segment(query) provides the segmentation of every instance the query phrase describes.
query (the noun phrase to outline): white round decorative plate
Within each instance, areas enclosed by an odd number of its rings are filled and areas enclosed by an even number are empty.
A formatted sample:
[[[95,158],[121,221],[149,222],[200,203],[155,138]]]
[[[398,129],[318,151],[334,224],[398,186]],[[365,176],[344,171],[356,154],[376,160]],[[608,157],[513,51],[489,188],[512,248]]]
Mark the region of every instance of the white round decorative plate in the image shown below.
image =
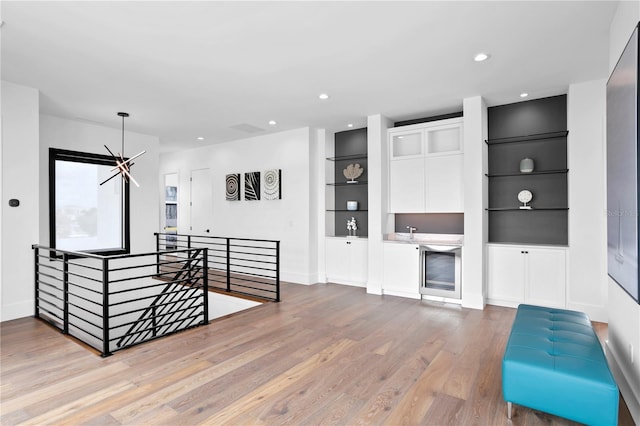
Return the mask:
[[[531,201],[533,197],[531,192],[530,191],[525,189],[525,190],[520,191],[518,194],[518,200],[523,203],[525,204]]]

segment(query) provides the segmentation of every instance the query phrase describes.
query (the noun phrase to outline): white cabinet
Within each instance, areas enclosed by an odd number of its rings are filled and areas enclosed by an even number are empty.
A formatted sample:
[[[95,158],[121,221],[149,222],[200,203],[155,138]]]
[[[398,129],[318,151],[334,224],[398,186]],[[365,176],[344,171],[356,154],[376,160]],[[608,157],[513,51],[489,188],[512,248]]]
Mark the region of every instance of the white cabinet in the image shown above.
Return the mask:
[[[389,165],[390,181],[389,192],[390,204],[392,208],[391,212],[416,213],[424,212],[426,199],[426,189],[424,160],[421,156],[420,158],[414,158],[391,161]]]
[[[463,165],[462,142],[462,118],[451,119],[394,128],[388,130],[389,148],[389,210],[393,213],[442,213],[463,211]]]
[[[382,288],[384,294],[420,299],[419,286],[419,275],[420,271],[419,256],[419,247],[417,244],[403,243],[392,243],[390,242],[383,245],[383,281]]]
[[[329,282],[365,287],[367,280],[368,257],[368,244],[367,239],[343,238],[326,238],[325,255],[326,253],[326,275]]]
[[[425,161],[426,183],[426,211],[432,213],[463,212],[463,154],[442,156],[427,157]]]
[[[488,278],[488,299],[501,305],[512,306],[516,306],[524,301],[525,257],[520,248],[497,246],[488,246],[488,264],[487,268]]]
[[[566,249],[526,249],[525,257],[527,258],[527,269],[528,285],[525,285],[525,301],[530,304],[564,308],[566,304],[565,296],[566,292]]]
[[[521,303],[564,308],[566,301],[566,248],[555,247],[488,245],[488,301],[492,304],[514,307]]]

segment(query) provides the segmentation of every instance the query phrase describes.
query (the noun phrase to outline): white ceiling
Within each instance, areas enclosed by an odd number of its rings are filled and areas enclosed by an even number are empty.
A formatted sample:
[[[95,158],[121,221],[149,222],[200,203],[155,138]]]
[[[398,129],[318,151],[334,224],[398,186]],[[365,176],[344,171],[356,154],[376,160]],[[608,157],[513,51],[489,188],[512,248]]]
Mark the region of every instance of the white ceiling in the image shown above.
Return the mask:
[[[490,106],[519,101],[519,93],[526,91],[533,98],[565,93],[570,83],[608,77],[608,29],[618,2],[607,1],[415,2],[382,1],[334,2],[219,2],[207,1],[24,2],[1,1],[2,79],[41,90],[41,113],[120,126],[119,110],[131,113],[126,129],[159,136],[164,151],[238,139],[265,133],[308,126],[344,131],[348,122],[364,128],[367,115],[380,113],[396,121],[461,110],[463,98],[482,95]],[[475,52],[490,52],[491,59],[483,63],[473,62]],[[253,134],[231,127],[249,125],[265,130]],[[322,91],[332,96],[325,102],[317,98]]]

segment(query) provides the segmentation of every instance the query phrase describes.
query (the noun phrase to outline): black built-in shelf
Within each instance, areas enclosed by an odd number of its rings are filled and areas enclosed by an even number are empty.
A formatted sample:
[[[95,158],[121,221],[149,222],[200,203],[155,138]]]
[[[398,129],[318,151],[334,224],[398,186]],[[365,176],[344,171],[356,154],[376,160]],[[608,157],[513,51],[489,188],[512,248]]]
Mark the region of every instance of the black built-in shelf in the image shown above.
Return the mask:
[[[364,212],[368,212],[368,210],[364,209],[353,210],[341,209],[329,209],[325,211],[334,212],[346,212],[353,213]]]
[[[516,172],[518,173],[504,173],[486,174],[484,175],[491,178],[498,177],[524,177],[532,175],[551,174],[564,174],[568,173],[569,169],[564,169],[562,170],[556,170],[536,171],[528,173]]]
[[[488,152],[489,168],[488,172],[489,202],[487,210],[489,214],[489,242],[504,243],[566,245],[568,241],[568,211],[567,124],[566,95],[552,97],[489,108],[488,115],[489,127]],[[517,196],[523,188],[533,193],[530,209],[521,209]],[[522,174],[519,169],[520,160],[527,157],[534,160],[534,172]]]
[[[368,176],[367,149],[367,128],[335,133],[335,156],[326,159],[335,163],[335,171],[332,182],[328,182],[327,186],[334,187],[334,208],[326,211],[333,213],[335,224],[335,236],[347,236],[346,222],[352,217],[356,217],[358,229],[358,236],[365,238],[368,234],[368,189],[367,180]],[[343,170],[351,163],[358,163],[364,170],[363,174],[358,178],[357,183],[347,183],[346,179],[343,174]],[[351,200],[358,201],[358,211],[346,210],[346,202]],[[339,207],[344,206],[344,210]]]
[[[506,137],[494,139],[489,139],[484,142],[490,145],[506,143],[512,143],[534,141],[566,137],[568,134],[567,130],[559,132],[552,132],[537,134],[528,135],[522,136]]]
[[[325,185],[329,186],[350,186],[367,185],[368,182],[358,181],[355,183],[342,182],[328,183]]]
[[[327,160],[332,161],[354,160],[363,159],[367,160],[367,155],[365,154],[359,154],[355,155],[348,155],[336,157],[330,157],[326,158]]]

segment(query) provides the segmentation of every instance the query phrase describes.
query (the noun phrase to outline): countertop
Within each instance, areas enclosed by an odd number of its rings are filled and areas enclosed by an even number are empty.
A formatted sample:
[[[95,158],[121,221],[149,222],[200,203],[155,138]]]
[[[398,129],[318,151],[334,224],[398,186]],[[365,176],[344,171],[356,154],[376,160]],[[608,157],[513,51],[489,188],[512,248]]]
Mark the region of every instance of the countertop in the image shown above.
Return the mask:
[[[384,235],[383,240],[387,243],[399,243],[422,244],[449,245],[463,245],[464,236],[461,234],[444,234],[422,233],[413,233],[413,238],[411,238],[409,233],[392,233]]]

